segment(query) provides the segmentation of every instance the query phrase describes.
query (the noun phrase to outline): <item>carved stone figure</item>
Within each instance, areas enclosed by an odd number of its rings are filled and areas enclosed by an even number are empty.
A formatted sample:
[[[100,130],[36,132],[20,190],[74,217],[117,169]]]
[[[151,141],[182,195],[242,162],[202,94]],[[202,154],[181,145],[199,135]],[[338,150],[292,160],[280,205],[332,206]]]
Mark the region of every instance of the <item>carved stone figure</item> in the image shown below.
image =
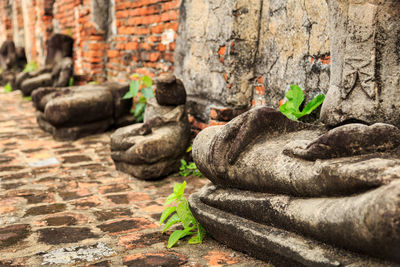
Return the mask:
[[[128,116],[130,108],[132,104],[132,100],[122,100],[122,96],[129,90],[129,84],[109,83],[105,83],[100,85],[91,84],[82,86],[57,88],[53,87],[39,88],[32,93],[32,98],[34,105],[37,110],[37,121],[39,125],[43,130],[52,134],[54,138],[64,140],[73,140],[88,135],[103,132],[113,126],[124,125],[124,116]]]
[[[357,1],[335,0],[329,0],[331,28],[331,53],[332,57],[330,86],[321,113],[321,120],[325,123],[333,126],[350,121],[361,121],[366,123],[385,122],[400,126],[400,51],[399,47],[400,21],[399,14],[400,2],[392,0],[388,1],[368,0]]]
[[[239,116],[226,125],[210,127],[200,132],[193,143],[193,158],[200,171],[213,182],[191,197],[189,201],[194,215],[212,236],[230,246],[281,266],[394,266],[400,264],[400,139],[398,103],[399,99],[399,64],[395,56],[398,50],[394,44],[400,30],[400,5],[399,1],[337,0],[328,0],[331,12],[332,80],[321,114],[323,120],[327,125],[312,125],[290,120],[278,111],[267,107],[255,108]]]
[[[47,42],[47,54],[44,67],[32,72],[22,72],[17,75],[16,80],[16,88],[21,90],[24,95],[30,95],[32,91],[40,87],[46,87],[50,86],[55,87],[63,87],[68,86],[69,81],[73,74],[73,39],[68,36],[60,34],[53,34]]]
[[[157,80],[156,93],[156,99],[153,98],[148,101],[145,112],[144,123],[138,123],[118,129],[111,137],[111,155],[117,169],[130,174],[137,178],[146,180],[159,178],[178,170],[180,165],[180,159],[184,156],[190,140],[190,127],[185,108],[185,98],[186,94],[181,81],[177,80],[174,75],[166,75],[161,77]]]
[[[16,73],[22,71],[26,64],[26,58],[24,49],[20,47],[16,47],[13,41],[7,39],[0,48],[0,60],[1,76],[1,80],[2,84],[7,84],[5,83],[10,82],[12,86],[15,86],[15,77]]]

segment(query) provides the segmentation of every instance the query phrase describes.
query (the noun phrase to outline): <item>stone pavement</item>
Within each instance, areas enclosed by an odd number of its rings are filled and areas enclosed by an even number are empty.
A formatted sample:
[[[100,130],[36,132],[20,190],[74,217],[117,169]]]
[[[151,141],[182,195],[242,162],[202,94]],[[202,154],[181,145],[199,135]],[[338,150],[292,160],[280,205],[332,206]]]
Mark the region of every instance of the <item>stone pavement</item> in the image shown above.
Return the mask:
[[[0,89],[0,266],[39,266],[43,265],[64,266],[267,266],[267,264],[225,247],[208,237],[199,245],[191,245],[181,241],[178,246],[171,249],[166,249],[167,235],[162,235],[158,223],[165,198],[171,193],[175,182],[188,181],[187,193],[193,193],[209,181],[195,177],[180,177],[176,174],[160,181],[148,182],[138,180],[115,170],[110,156],[109,133],[88,137],[72,142],[60,142],[53,140],[50,135],[41,131],[36,124],[32,103],[22,99],[20,92],[5,93]]]

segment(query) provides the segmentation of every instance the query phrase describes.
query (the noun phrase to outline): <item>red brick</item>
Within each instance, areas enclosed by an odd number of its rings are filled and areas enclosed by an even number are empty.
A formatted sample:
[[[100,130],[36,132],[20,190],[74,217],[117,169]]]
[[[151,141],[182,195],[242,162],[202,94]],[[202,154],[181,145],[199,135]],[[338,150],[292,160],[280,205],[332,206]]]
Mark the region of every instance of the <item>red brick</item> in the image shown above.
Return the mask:
[[[126,44],[126,49],[129,50],[137,50],[138,46],[138,43],[136,42],[130,42]]]
[[[107,52],[107,56],[110,58],[114,58],[119,56],[120,55],[119,51],[115,50],[110,50]]]

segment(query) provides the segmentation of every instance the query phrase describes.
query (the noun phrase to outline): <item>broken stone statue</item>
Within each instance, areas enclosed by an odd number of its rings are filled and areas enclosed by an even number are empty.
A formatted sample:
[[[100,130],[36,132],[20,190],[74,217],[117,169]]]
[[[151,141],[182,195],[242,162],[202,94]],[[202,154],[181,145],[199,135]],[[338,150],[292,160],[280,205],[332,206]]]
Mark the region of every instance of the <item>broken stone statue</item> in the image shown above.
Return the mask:
[[[126,125],[126,116],[131,117],[129,113],[132,103],[131,99],[125,100],[122,99],[123,95],[129,90],[129,85],[109,82],[99,85],[91,84],[80,86],[58,88],[54,87],[44,87],[33,91],[32,98],[34,105],[37,110],[37,121],[40,127],[45,131],[50,133],[55,139],[64,140],[74,140],[84,136],[103,132],[113,126]]]
[[[137,178],[147,180],[159,178],[178,170],[180,165],[180,159],[183,158],[190,141],[190,126],[185,109],[186,93],[183,85],[181,81],[176,79],[174,75],[168,74],[159,77],[156,84],[156,99],[152,98],[147,102],[144,119],[144,123],[135,124],[118,129],[111,137],[111,155],[118,170],[128,173]]]
[[[0,48],[0,67],[1,69],[0,84],[4,85],[9,82],[14,89],[15,83],[15,75],[23,70],[27,62],[26,61],[25,50],[21,47],[16,47],[13,41],[7,39]]]
[[[16,89],[20,89],[24,95],[31,95],[32,91],[40,87],[63,87],[68,86],[69,81],[73,74],[73,39],[67,35],[55,34],[50,37],[47,43],[47,53],[44,67],[34,71],[28,72],[20,72],[16,77]]]
[[[354,0],[329,0],[331,31],[330,35],[332,63],[330,88],[322,108],[321,119],[326,125],[312,125],[290,120],[278,111],[268,107],[255,108],[234,119],[226,125],[206,128],[196,138],[193,145],[193,158],[201,172],[213,182],[191,196],[189,202],[194,215],[214,238],[232,247],[281,266],[398,266],[400,262],[400,131],[400,58],[398,46],[398,38],[400,30],[400,1]]]

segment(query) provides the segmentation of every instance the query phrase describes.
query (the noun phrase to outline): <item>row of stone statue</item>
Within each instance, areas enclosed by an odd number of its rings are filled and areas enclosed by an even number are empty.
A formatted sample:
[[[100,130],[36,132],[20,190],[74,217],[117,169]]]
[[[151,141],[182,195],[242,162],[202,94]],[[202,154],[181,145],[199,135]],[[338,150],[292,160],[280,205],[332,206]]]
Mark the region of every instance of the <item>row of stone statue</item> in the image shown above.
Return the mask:
[[[130,112],[132,105],[132,99],[122,99],[129,89],[129,83],[106,82],[101,84],[89,84],[78,86],[68,86],[69,81],[73,75],[73,38],[60,34],[52,35],[47,44],[47,54],[44,67],[33,71],[22,71],[27,63],[23,49],[15,47],[13,41],[6,41],[0,49],[0,61],[2,68],[2,78],[3,84],[9,82],[13,88],[21,90],[24,95],[31,95],[33,103],[37,111],[36,118],[39,126],[58,140],[72,140],[89,135],[103,132],[111,128],[119,128],[111,137],[112,158],[115,162],[117,169],[127,172],[140,179],[153,179],[165,176],[179,169],[181,159],[185,153],[190,141],[190,128],[185,108],[186,94],[182,82],[169,73],[158,77],[155,91],[156,97],[148,101],[143,123],[136,123]]]

